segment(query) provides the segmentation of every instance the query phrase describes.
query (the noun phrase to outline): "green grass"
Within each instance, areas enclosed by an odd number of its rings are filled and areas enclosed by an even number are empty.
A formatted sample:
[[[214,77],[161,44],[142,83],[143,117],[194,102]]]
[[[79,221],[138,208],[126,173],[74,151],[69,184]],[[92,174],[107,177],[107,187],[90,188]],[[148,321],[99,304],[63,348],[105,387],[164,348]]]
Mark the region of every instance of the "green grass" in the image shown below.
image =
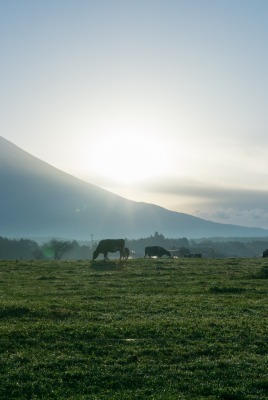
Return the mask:
[[[260,259],[207,260],[203,259],[141,259],[124,262],[112,261],[91,263],[87,261],[0,261],[0,399],[75,399],[80,400],[161,399],[192,400],[197,399],[248,400],[267,400],[268,380],[267,374],[268,360],[268,304],[267,300],[268,282],[266,274],[267,261]]]

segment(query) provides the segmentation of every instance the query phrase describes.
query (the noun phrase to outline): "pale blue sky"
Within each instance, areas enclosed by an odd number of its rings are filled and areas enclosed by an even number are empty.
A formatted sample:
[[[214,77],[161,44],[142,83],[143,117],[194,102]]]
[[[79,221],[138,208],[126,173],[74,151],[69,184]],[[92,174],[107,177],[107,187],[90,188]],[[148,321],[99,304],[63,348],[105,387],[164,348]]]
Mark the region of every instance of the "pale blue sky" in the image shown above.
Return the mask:
[[[150,202],[215,221],[268,228],[268,121],[267,117],[268,103],[268,1],[264,0],[145,0],[141,1],[65,0],[12,0],[0,2],[0,135],[39,158],[69,173],[131,199]]]

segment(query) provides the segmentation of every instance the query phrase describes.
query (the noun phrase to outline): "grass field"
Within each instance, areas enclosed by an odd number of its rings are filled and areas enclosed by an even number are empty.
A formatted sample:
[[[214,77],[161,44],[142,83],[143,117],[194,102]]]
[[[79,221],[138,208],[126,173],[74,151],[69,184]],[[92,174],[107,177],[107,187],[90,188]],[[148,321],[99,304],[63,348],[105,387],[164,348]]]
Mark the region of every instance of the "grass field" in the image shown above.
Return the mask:
[[[125,262],[111,261],[90,263],[85,261],[0,261],[0,399],[86,399],[90,400],[151,399],[185,399],[268,400],[268,292],[267,263],[264,259],[236,259],[216,260],[194,259],[138,259]]]

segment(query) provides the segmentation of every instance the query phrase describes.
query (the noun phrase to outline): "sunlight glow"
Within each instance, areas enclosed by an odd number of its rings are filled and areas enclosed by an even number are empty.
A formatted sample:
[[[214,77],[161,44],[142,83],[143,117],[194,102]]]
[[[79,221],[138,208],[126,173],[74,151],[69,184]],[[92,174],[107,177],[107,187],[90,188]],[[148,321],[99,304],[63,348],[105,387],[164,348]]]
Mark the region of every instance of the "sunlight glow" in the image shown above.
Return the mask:
[[[167,164],[167,154],[161,145],[160,141],[154,138],[145,137],[136,135],[129,137],[122,135],[116,135],[98,141],[95,145],[97,150],[90,160],[92,170],[97,174],[112,181],[123,184],[129,184],[142,181],[152,177],[160,176],[166,172]]]

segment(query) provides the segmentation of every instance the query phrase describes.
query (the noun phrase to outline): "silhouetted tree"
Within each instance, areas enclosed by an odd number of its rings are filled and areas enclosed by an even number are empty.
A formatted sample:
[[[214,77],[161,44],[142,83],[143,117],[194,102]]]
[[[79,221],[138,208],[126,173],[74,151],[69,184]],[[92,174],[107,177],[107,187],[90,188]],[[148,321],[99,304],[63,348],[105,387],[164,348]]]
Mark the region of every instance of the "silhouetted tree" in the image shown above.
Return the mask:
[[[34,254],[39,248],[38,244],[34,241],[27,239],[19,239],[21,240],[4,238],[0,237],[0,259],[31,259],[36,258]]]
[[[59,260],[65,253],[71,251],[75,244],[69,241],[62,241],[52,238],[49,242],[44,244],[43,246],[44,254],[49,257],[53,256],[55,260]]]

